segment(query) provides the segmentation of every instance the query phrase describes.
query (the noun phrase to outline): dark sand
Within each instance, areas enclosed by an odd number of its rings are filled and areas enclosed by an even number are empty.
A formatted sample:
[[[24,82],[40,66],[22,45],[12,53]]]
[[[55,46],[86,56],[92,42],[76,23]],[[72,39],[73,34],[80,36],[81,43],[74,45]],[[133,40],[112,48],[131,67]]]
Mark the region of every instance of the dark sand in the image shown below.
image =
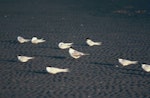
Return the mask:
[[[120,3],[107,0],[104,2],[96,0],[96,2],[83,0],[68,0],[61,2],[64,0],[1,0],[0,3],[0,72],[0,98],[150,98],[150,73],[145,72],[141,67],[142,63],[150,64],[150,16],[148,2],[144,2],[135,3],[131,2]],[[69,55],[67,50],[60,50],[57,46],[60,41],[69,42],[75,42],[74,48],[85,53],[90,53],[90,56],[85,56],[77,60],[72,59]],[[36,45],[30,43],[19,44],[16,39],[18,35],[27,38],[31,38],[35,36],[46,39],[47,42]],[[54,75],[49,74],[45,71],[45,67],[50,65],[55,67],[64,68],[70,68],[70,73],[61,73]],[[139,61],[139,64],[122,67],[116,59],[122,58]],[[101,46],[88,47],[85,42],[85,37],[89,37],[94,40],[104,42]],[[35,59],[23,64],[17,60],[17,55],[35,56]],[[123,5],[116,6],[121,3]],[[117,64],[120,67],[116,67]]]

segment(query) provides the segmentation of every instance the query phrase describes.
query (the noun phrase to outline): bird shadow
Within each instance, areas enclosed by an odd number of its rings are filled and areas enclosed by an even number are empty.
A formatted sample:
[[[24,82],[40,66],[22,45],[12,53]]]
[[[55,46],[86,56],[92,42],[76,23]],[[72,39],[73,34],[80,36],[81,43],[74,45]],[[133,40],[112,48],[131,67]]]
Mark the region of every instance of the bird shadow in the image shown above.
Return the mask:
[[[2,40],[4,41],[0,41],[0,42],[5,43],[18,44],[19,44],[19,42],[15,40]]]
[[[91,62],[91,64],[100,65],[106,67],[111,67],[112,68],[113,67],[118,70],[119,73],[130,75],[133,75],[145,77],[150,77],[150,73],[148,73],[144,71],[138,69],[128,68],[121,66],[116,67],[116,65],[115,64],[103,63],[95,62]]]
[[[43,70],[44,71],[32,70],[16,70],[20,72],[30,73],[43,74],[49,74],[47,72]]]
[[[66,57],[64,56],[53,56],[41,55],[36,55],[36,56],[49,58],[62,59],[66,59]]]
[[[145,77],[150,77],[150,74],[148,73],[147,73],[137,70],[138,71],[130,72],[121,72],[121,73],[129,75],[133,75]]]
[[[38,46],[37,48],[41,48],[46,49],[44,48],[55,49],[61,49],[57,47],[53,47],[45,45],[40,45],[42,46]]]
[[[115,64],[106,63],[98,62],[91,62],[91,64],[100,65],[107,67],[115,67]]]
[[[129,68],[131,69],[127,68],[125,68],[121,67],[123,68],[118,68],[120,71],[120,73],[130,75],[135,75],[144,77],[145,76],[149,77],[150,75],[150,74],[142,70],[137,69],[133,69]]]
[[[17,62],[17,60],[9,59],[0,59],[0,62]]]
[[[59,49],[61,48],[55,47],[51,47],[51,49],[61,50]]]
[[[67,57],[63,56],[51,56],[52,58],[61,59],[65,59]]]

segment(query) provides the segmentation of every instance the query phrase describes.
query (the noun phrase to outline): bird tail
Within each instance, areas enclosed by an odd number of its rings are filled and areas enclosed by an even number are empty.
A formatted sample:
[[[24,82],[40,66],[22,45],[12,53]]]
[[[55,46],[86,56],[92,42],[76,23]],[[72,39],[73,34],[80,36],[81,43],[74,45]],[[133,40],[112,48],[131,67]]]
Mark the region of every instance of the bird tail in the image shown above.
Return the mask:
[[[41,39],[40,38],[39,42],[45,42],[47,40]]]
[[[133,64],[137,64],[139,62],[137,61],[132,61]]]
[[[84,55],[89,55],[91,54],[85,53],[81,54]]]
[[[32,41],[29,39],[25,39],[25,43],[26,42]]]
[[[95,42],[95,45],[101,45],[103,43],[101,42]]]
[[[70,45],[70,46],[74,43],[66,43],[66,45]]]
[[[70,72],[70,71],[67,67],[66,69],[62,69],[62,72]]]
[[[36,57],[29,57],[29,59],[34,59]]]

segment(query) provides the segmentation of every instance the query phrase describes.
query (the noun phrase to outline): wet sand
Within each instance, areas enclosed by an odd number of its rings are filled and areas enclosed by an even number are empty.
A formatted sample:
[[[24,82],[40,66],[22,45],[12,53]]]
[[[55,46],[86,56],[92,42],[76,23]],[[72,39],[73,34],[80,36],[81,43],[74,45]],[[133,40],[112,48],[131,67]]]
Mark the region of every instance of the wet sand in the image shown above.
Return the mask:
[[[95,3],[85,2],[84,4],[84,0],[59,2],[59,0],[55,1],[51,0],[32,0],[22,1],[16,0],[12,1],[6,0],[2,0],[0,4],[0,78],[0,98],[150,98],[150,73],[145,72],[141,67],[142,63],[150,64],[150,25],[150,21],[148,9],[143,15],[127,14],[129,15],[112,13],[117,9],[107,12],[109,13],[102,13],[99,9],[92,7]],[[59,41],[68,42],[74,42],[74,48],[80,51],[91,54],[89,55],[76,60],[70,57],[68,50],[59,50],[58,45]],[[17,36],[21,36],[30,39],[34,36],[46,39],[45,43],[35,45],[30,42],[28,43],[21,44],[16,40]],[[47,65],[48,66],[63,68],[70,68],[70,73],[61,73],[54,75],[47,73],[45,69]],[[119,64],[117,60],[118,58],[122,58],[139,61],[139,64],[124,67]],[[89,37],[95,41],[101,41],[103,45],[90,47],[85,44],[85,37]],[[17,60],[17,55],[35,56],[35,59],[25,63],[22,63]]]

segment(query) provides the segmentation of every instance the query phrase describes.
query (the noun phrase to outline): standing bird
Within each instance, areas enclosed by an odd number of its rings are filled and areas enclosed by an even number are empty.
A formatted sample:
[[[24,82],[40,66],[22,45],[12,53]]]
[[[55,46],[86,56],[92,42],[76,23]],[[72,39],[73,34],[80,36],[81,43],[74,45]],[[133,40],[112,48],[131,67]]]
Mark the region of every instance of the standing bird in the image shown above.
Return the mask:
[[[48,73],[55,74],[63,72],[69,72],[69,69],[67,68],[63,69],[54,67],[46,67],[46,70]]]
[[[142,69],[146,71],[146,72],[150,72],[150,65],[146,64],[142,64]]]
[[[70,56],[76,59],[81,58],[79,57],[86,55],[90,55],[82,52],[80,52],[76,50],[71,47],[70,46],[69,51]]]
[[[133,64],[137,64],[139,62],[137,61],[132,61],[124,59],[119,58],[118,60],[120,64],[124,65],[122,66],[127,66]]]
[[[32,43],[35,44],[42,43],[46,41],[47,40],[42,39],[44,38],[38,39],[37,37],[33,37],[31,40]]]
[[[34,57],[22,56],[17,56],[17,57],[20,62],[26,62],[30,60],[30,59],[34,59]]]
[[[23,43],[31,41],[30,39],[26,39],[20,36],[18,36],[17,39],[20,43]]]
[[[95,42],[90,39],[91,38],[86,38],[86,42],[89,46],[100,45],[103,43],[101,42]]]
[[[60,42],[58,45],[59,48],[62,49],[67,49],[71,47],[73,43],[68,43]]]

